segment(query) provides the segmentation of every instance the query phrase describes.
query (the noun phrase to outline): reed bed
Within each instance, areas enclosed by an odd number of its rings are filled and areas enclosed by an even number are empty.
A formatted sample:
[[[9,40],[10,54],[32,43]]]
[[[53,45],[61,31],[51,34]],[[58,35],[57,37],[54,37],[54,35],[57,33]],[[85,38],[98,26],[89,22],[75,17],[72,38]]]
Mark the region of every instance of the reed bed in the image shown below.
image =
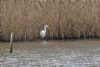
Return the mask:
[[[39,39],[39,34],[40,30],[42,30],[44,25],[47,24],[49,27],[47,31],[47,38],[50,39],[61,39],[78,38],[100,38],[100,12],[100,0],[0,0],[0,38],[5,41],[9,41],[10,37],[10,33],[13,32],[14,32],[14,40],[35,40]]]

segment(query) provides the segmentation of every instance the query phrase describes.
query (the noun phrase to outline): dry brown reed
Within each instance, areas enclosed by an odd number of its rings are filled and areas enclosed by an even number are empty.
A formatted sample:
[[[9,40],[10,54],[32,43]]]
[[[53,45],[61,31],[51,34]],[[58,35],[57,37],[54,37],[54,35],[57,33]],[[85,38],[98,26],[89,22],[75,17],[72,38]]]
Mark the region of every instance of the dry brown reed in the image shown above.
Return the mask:
[[[47,24],[48,24],[49,27],[47,33],[47,37],[51,39],[55,39],[55,38],[59,39],[59,38],[63,39],[68,38],[95,38],[95,37],[99,38],[100,36],[100,12],[100,0],[0,0],[0,36],[3,40],[8,41],[9,41],[10,37],[10,33],[13,32],[14,32],[14,40],[32,40],[37,39],[39,38],[39,34],[40,30],[42,30],[44,25]]]

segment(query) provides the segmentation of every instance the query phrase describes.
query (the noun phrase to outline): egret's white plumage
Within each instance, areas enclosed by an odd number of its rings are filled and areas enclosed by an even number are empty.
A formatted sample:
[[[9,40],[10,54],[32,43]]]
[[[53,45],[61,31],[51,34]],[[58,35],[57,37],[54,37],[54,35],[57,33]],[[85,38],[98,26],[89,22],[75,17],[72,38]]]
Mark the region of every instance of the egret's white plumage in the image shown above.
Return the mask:
[[[49,25],[45,25],[44,28],[45,29],[40,32],[40,36],[42,39],[46,37],[46,29],[48,26]]]

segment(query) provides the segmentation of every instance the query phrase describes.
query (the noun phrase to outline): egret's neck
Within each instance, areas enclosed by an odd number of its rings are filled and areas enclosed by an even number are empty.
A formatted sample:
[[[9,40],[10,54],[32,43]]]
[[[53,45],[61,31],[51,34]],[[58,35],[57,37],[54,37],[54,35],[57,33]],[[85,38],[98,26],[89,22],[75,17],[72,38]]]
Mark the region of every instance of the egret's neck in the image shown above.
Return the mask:
[[[44,29],[46,33],[46,26]]]

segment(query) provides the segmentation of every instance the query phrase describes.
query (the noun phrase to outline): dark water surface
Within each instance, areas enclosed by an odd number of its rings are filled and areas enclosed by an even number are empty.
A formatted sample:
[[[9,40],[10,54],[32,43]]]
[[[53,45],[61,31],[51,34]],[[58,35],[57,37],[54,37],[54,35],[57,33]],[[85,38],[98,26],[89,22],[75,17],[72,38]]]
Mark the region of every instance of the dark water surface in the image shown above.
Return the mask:
[[[14,43],[13,50],[14,48],[12,55],[9,51],[10,45],[9,43],[0,43],[0,67],[100,67],[100,40],[67,40],[65,41],[48,41],[26,42],[27,43],[22,42],[18,43]]]

